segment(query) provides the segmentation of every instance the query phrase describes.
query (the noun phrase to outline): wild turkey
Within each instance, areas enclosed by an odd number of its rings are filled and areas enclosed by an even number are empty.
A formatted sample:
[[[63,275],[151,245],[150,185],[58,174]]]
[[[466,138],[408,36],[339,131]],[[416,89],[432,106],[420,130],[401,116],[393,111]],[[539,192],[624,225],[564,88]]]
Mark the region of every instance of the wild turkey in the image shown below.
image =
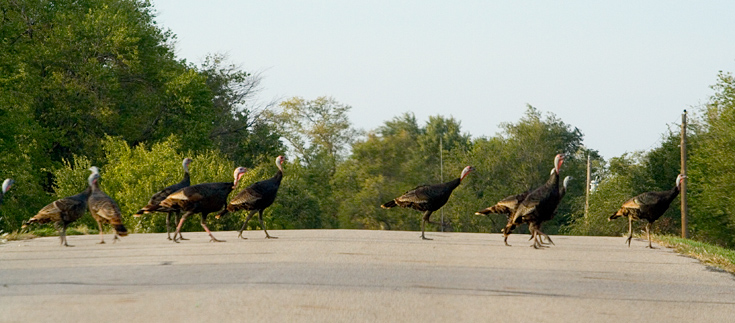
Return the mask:
[[[278,238],[269,235],[264,224],[262,216],[264,210],[274,202],[283,176],[283,164],[286,159],[283,155],[276,158],[276,163],[278,170],[272,178],[257,182],[249,186],[239,193],[228,203],[227,207],[216,216],[217,219],[229,212],[235,212],[239,210],[248,210],[250,211],[243,225],[239,231],[238,237],[243,239],[242,234],[251,218],[253,217],[254,213],[258,212],[258,220],[266,235],[266,238]]]
[[[433,240],[425,237],[425,225],[427,222],[433,224],[440,224],[429,220],[431,214],[443,206],[448,200],[452,192],[470,172],[476,170],[471,166],[466,166],[461,173],[460,177],[445,183],[419,186],[390,201],[380,206],[386,209],[398,206],[406,208],[412,208],[416,210],[424,212],[424,214],[421,226],[422,231],[421,238],[425,240]],[[444,222],[440,225],[446,225]]]
[[[193,214],[201,213],[201,225],[211,238],[211,242],[222,242],[225,240],[219,240],[214,237],[209,229],[206,225],[206,218],[209,213],[220,211],[227,204],[227,198],[230,193],[237,185],[241,177],[247,170],[243,167],[237,167],[234,172],[234,182],[203,183],[183,188],[171,194],[159,204],[162,206],[185,212],[178,223],[174,236],[173,241],[178,243],[177,237],[186,218]]]
[[[566,176],[563,181],[562,187],[560,189],[560,194],[559,201],[561,201],[565,195],[568,187],[568,183],[573,179],[571,176]],[[549,243],[553,244],[553,241],[546,235],[542,233],[542,234],[539,240],[539,243],[543,245],[544,243],[543,239],[544,237],[548,239]],[[536,230],[532,232],[532,237],[528,240],[535,239],[538,235],[538,230]],[[551,218],[552,220],[557,211],[560,204],[561,203],[558,203]],[[540,227],[541,223],[537,223],[536,227]]]
[[[663,191],[646,192],[636,196],[626,201],[616,213],[610,216],[608,220],[613,220],[619,217],[628,217],[629,223],[629,230],[628,237],[626,241],[629,247],[632,239],[632,220],[644,219],[648,221],[646,225],[646,231],[649,242],[649,248],[653,248],[651,243],[650,228],[653,222],[662,216],[679,193],[681,183],[685,177],[679,173],[676,179],[675,185],[671,190]]]
[[[565,195],[567,191],[569,182],[574,178],[570,176],[566,176],[563,181],[562,183],[562,187],[560,189],[560,195],[559,200],[561,201]],[[554,212],[555,215],[557,210],[558,210],[559,204],[557,204],[557,206]]]
[[[147,205],[134,214],[134,217],[139,217],[144,214],[156,212],[166,213],[166,225],[168,240],[172,240],[170,236],[170,219],[172,214],[174,214],[175,224],[178,222],[179,211],[177,209],[162,207],[159,203],[172,193],[190,185],[190,181],[189,164],[193,161],[189,158],[184,158],[182,164],[184,171],[184,177],[179,183],[169,186],[154,194],[149,201]],[[182,237],[180,232],[179,234],[179,239],[184,240],[189,240]]]
[[[557,154],[554,159],[554,167],[551,171],[551,175],[545,184],[533,190],[518,206],[512,218],[503,230],[504,240],[505,246],[510,246],[507,242],[508,236],[516,226],[522,223],[528,223],[531,234],[534,241],[533,247],[538,248],[542,246],[539,240],[539,233],[551,241],[546,234],[540,231],[540,224],[552,218],[560,200],[559,181],[559,171],[565,158],[563,154]]]
[[[100,189],[98,182],[100,178],[99,169],[93,165],[90,169],[92,172],[90,179],[91,193],[87,201],[89,211],[98,224],[101,239],[100,244],[105,244],[102,223],[108,223],[114,228],[115,232],[113,242],[114,243],[120,238],[117,236],[127,236],[128,232],[122,222],[122,217],[120,209],[114,200],[111,198]]]
[[[536,228],[535,224],[530,221],[525,221],[521,220],[516,223],[515,213],[519,205],[524,201],[520,201],[513,212],[509,217],[505,228],[501,231],[504,235],[504,242],[506,246],[510,246],[507,242],[507,236],[512,232],[514,228],[523,223],[527,223],[529,226],[529,230],[531,234],[531,238],[528,240],[535,240],[534,245],[531,245],[537,248],[543,244],[542,240],[537,243],[537,235]],[[547,183],[549,182],[558,181],[558,176],[556,172],[556,166],[550,170],[550,176],[548,181],[547,179]],[[532,191],[529,191],[529,195]],[[551,240],[549,240],[552,244]]]
[[[482,210],[475,212],[476,215],[499,214],[505,214],[507,218],[507,223],[510,223],[513,215],[518,205],[527,197],[531,190],[529,190],[522,193],[508,196],[495,204]]]
[[[92,181],[100,175],[93,172],[88,178],[88,187],[82,192],[72,196],[59,199],[49,204],[43,208],[34,216],[25,223],[22,227],[24,228],[34,223],[44,224],[45,223],[54,222],[56,227],[60,234],[61,244],[68,247],[72,245],[67,244],[66,233],[66,229],[69,224],[75,221],[83,216],[87,208],[87,201],[92,192]]]
[[[2,205],[3,200],[4,196],[14,183],[14,180],[9,178],[7,179],[5,179],[2,185],[2,189],[0,192],[0,205]]]
[[[518,194],[508,196],[498,202],[494,205],[479,211],[475,213],[476,215],[499,214],[505,214],[508,219],[510,219],[515,211],[519,203],[520,203],[527,197],[531,190]]]
[[[561,189],[560,190],[560,195],[562,199],[565,195],[568,189],[568,185],[570,181],[574,179],[574,178],[570,176],[566,176],[563,181],[563,185]]]

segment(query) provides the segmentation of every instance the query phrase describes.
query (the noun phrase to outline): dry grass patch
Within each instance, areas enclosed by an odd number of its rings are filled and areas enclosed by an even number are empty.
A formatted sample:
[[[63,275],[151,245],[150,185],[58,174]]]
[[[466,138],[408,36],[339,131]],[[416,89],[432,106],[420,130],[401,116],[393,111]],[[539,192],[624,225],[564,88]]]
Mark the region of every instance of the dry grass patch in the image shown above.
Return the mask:
[[[728,249],[705,243],[668,235],[653,235],[652,240],[663,246],[675,249],[679,253],[695,258],[706,264],[729,272],[735,274],[735,250]]]
[[[14,241],[19,240],[25,240],[32,239],[36,237],[38,237],[32,233],[15,231],[11,233],[6,233],[1,236],[0,237],[0,242]]]

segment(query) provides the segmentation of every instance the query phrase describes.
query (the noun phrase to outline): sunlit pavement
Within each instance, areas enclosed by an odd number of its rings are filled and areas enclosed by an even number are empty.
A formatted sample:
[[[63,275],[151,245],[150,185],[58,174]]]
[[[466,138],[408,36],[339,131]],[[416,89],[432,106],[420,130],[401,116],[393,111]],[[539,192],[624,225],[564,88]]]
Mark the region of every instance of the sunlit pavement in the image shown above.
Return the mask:
[[[587,237],[551,236],[556,245],[539,251],[530,247],[529,235],[512,235],[509,240],[513,247],[505,247],[499,234],[426,232],[433,241],[421,241],[419,232],[343,230],[271,230],[280,239],[265,239],[263,231],[246,231],[247,240],[237,239],[237,232],[213,232],[224,243],[211,243],[205,232],[183,233],[189,240],[176,244],[166,239],[166,234],[133,234],[112,245],[112,235],[105,235],[106,244],[98,245],[99,236],[68,236],[69,248],[60,247],[57,236],[0,244],[0,322],[150,322],[175,321],[193,322],[216,321],[220,322],[367,321],[605,322],[657,321],[674,322],[726,322],[735,318],[735,279],[732,275],[714,270],[665,248],[646,249],[647,242],[635,240],[629,249],[623,237]]]

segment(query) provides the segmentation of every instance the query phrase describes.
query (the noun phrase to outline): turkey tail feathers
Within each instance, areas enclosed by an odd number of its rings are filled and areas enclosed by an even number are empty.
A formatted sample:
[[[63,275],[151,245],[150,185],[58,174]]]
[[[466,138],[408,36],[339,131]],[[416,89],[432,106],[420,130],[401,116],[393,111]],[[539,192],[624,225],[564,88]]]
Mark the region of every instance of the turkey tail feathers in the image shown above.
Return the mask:
[[[397,206],[395,200],[391,200],[391,201],[384,203],[386,204],[381,205],[381,208],[388,209],[388,208],[392,208],[396,206]]]
[[[218,219],[223,216],[229,213],[229,209],[228,211],[229,206],[228,206],[217,214],[215,216],[216,219]]]
[[[490,213],[490,208],[485,208],[487,209],[484,209],[480,211],[475,212],[475,215],[486,215]]]
[[[498,214],[506,213],[510,210],[506,207],[495,205],[496,206],[489,207],[479,211],[475,212],[475,215],[479,215]]]
[[[113,226],[118,235],[122,237],[127,236],[128,234],[127,230],[124,225],[120,224],[117,224]]]

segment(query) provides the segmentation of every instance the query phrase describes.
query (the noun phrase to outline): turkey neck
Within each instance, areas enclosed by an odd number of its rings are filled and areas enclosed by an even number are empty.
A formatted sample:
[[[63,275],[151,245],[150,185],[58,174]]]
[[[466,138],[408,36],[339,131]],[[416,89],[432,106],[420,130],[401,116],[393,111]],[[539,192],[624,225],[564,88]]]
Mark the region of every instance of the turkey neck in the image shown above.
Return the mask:
[[[281,181],[283,176],[283,172],[280,168],[276,173],[273,178],[275,179],[276,183],[280,184]]]
[[[91,195],[92,191],[92,187],[88,185],[85,189],[81,194],[85,201],[86,203],[86,199]]]
[[[92,186],[91,184],[91,189],[90,193],[100,192],[101,191],[100,189],[97,181],[93,181]]]
[[[190,185],[190,175],[188,171],[185,171],[184,177],[183,178],[181,182],[182,183],[186,184],[187,186]]]
[[[679,194],[680,190],[678,186],[673,186],[675,187],[670,190],[665,192],[668,200],[673,200]]]
[[[558,188],[559,184],[559,174],[556,172],[554,172],[547,181],[546,184],[548,186],[554,186]]]
[[[459,185],[461,182],[461,178],[456,178],[456,179],[449,181],[443,184],[444,185],[448,188],[453,190],[454,189],[459,186]]]

